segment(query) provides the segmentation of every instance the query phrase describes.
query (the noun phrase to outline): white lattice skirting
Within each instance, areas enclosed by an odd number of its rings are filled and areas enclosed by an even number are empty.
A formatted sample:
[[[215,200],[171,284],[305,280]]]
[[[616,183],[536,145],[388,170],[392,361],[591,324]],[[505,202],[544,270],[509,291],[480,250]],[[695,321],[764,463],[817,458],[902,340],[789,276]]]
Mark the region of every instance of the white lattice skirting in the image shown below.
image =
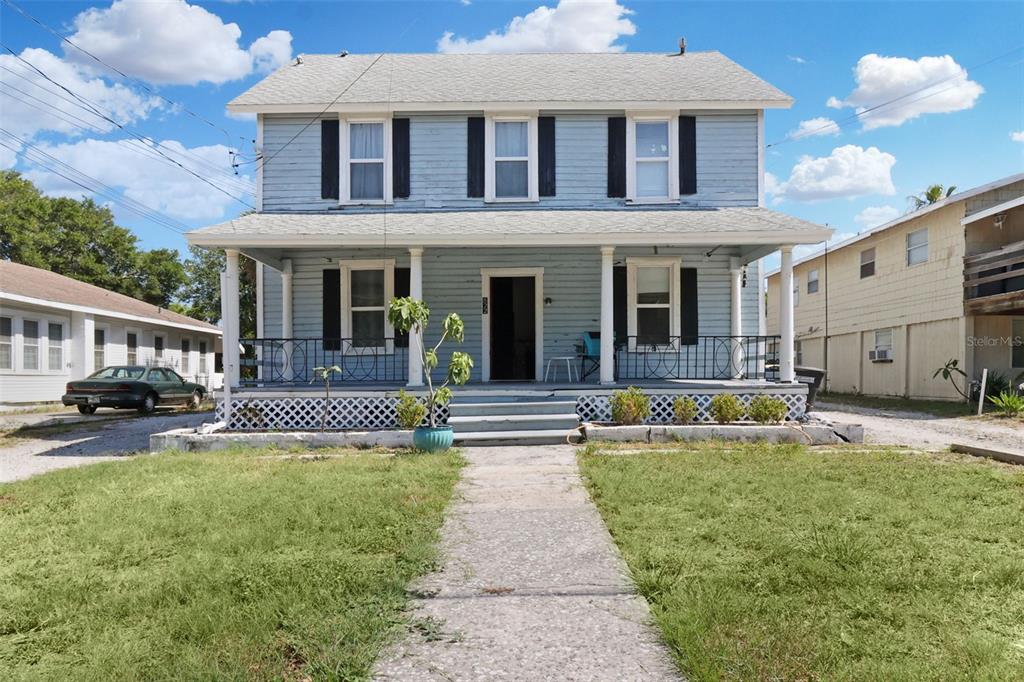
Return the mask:
[[[713,394],[681,394],[651,394],[650,399],[651,416],[644,423],[653,425],[662,424],[672,424],[674,420],[673,402],[677,395],[687,395],[695,401],[698,410],[694,422],[713,422],[709,409]],[[610,422],[612,419],[609,395],[582,395],[577,400],[577,413],[583,422]],[[750,401],[758,395],[769,395],[782,399],[788,407],[786,421],[797,420],[806,413],[806,395],[793,393],[763,393],[735,394],[745,407],[749,409]]]

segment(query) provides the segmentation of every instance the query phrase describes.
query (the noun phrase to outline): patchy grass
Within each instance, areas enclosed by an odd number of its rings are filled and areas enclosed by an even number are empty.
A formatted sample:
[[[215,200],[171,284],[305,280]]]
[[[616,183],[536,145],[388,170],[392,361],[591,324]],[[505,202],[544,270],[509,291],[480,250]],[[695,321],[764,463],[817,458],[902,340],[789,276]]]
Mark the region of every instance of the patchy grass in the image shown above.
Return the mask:
[[[699,448],[613,456],[585,450],[579,457],[589,488],[683,672],[692,680],[746,679],[881,680],[1024,679],[1024,474],[1020,469],[945,456],[932,457],[889,450],[814,451],[798,446],[755,445],[730,448]]]
[[[303,459],[263,456],[282,453],[253,450],[201,454],[173,453],[55,472],[17,483],[0,485],[0,642],[0,665],[6,679],[147,680],[208,680],[352,679],[365,677],[390,629],[400,622],[409,579],[433,567],[435,539],[462,460],[456,455],[393,455],[347,452],[350,456]]]
[[[861,395],[845,393],[834,393],[820,392],[817,397],[817,402],[821,402],[884,410],[915,412],[923,413],[939,417],[949,417],[970,416],[976,414],[976,404],[970,405],[962,401],[931,400],[865,396]],[[986,410],[991,406],[987,405]]]

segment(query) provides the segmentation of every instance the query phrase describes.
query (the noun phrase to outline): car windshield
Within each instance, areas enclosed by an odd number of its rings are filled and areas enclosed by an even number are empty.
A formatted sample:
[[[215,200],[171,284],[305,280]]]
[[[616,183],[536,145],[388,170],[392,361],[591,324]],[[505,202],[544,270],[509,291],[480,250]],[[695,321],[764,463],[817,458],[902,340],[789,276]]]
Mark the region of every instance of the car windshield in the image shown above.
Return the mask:
[[[144,368],[140,367],[106,367],[94,373],[87,378],[92,379],[137,379],[141,378],[144,372]]]

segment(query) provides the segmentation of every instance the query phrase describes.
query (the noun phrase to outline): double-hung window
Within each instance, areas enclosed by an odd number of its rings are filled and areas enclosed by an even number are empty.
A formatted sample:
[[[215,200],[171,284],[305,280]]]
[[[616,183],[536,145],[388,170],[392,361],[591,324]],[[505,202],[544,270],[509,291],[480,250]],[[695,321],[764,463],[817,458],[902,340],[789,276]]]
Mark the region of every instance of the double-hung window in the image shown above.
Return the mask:
[[[819,292],[819,269],[812,269],[808,271],[807,280],[807,293],[811,294]]]
[[[534,201],[538,196],[537,163],[537,117],[494,117],[486,118],[485,132],[488,167],[485,173],[485,200],[497,202]]]
[[[861,279],[873,276],[875,273],[875,248],[866,249],[860,252],[860,277]]]
[[[921,229],[907,234],[907,265],[910,266],[928,261],[928,231],[926,227]]]
[[[94,370],[98,371],[106,366],[106,330],[102,328],[94,328]]]
[[[158,363],[163,360],[164,350],[164,336],[154,335],[153,348],[154,360]]]
[[[352,349],[386,349],[392,333],[386,314],[386,305],[393,295],[394,265],[393,260],[379,261],[342,261],[344,291],[342,299],[345,308],[341,321],[347,326],[342,335],[350,339]]]
[[[22,369],[27,370],[37,371],[40,369],[39,354],[40,333],[38,320],[22,320]]]
[[[677,142],[678,126],[676,117],[654,118],[629,117],[627,125],[627,198],[636,202],[665,202],[678,200],[678,185]]]
[[[59,323],[51,322],[48,325],[48,370],[52,372],[63,370],[64,344],[63,324]]]
[[[190,373],[190,362],[191,344],[190,339],[182,338],[180,342],[181,358],[181,365],[180,365],[182,374],[187,375]]]
[[[127,365],[138,365],[138,334],[135,332],[127,332],[126,336],[127,360]]]
[[[627,259],[627,294],[629,298],[628,333],[631,338],[630,347],[668,346],[679,333],[679,263],[678,259],[641,258]]]
[[[0,317],[0,370],[13,370],[13,364],[14,360],[13,351],[13,318],[4,316]]]
[[[206,341],[199,340],[198,345],[199,358],[198,363],[198,370],[200,375],[205,376],[207,372],[207,345]]]
[[[341,150],[340,157],[342,165],[340,175],[341,181],[341,203],[389,203],[392,199],[391,150],[391,127],[389,119],[378,119],[342,120]]]

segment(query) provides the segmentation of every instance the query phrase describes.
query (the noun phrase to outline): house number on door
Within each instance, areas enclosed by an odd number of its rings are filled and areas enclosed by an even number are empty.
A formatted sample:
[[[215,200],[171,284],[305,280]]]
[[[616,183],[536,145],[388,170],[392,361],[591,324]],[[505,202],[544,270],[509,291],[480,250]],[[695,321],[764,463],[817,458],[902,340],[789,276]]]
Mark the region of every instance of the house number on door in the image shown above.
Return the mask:
[[[482,297],[482,314],[486,315],[487,313],[488,315],[488,297]]]

